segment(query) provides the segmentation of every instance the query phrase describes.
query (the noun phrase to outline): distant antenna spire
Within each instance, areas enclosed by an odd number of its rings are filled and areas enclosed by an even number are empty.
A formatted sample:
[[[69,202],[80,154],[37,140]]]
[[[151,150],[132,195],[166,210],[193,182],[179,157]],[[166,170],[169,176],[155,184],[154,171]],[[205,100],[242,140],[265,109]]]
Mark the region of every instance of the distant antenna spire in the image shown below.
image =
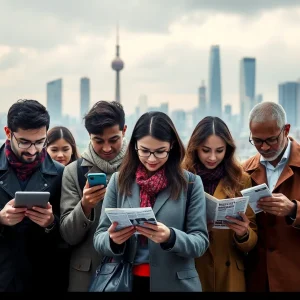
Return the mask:
[[[120,72],[124,67],[124,63],[120,57],[119,56],[120,49],[119,42],[119,25],[117,21],[116,36],[116,56],[114,60],[112,62],[112,68],[115,72],[116,70],[116,92],[115,101],[120,102]]]
[[[116,43],[118,46],[119,42],[119,24],[117,21],[116,30]]]
[[[119,57],[119,24],[117,21],[116,34],[116,56]]]

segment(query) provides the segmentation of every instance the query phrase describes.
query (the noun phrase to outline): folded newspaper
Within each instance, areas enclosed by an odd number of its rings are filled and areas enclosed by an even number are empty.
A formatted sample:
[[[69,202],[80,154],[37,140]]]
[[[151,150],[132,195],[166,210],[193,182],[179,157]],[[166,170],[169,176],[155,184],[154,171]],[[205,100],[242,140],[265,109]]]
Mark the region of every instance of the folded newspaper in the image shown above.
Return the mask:
[[[272,196],[272,194],[268,187],[265,183],[259,185],[242,190],[241,193],[244,196],[249,196],[249,206],[251,207],[255,214],[256,214],[263,211],[262,209],[257,207],[257,203],[259,199],[264,197],[268,197]]]
[[[229,229],[226,223],[231,222],[225,218],[228,216],[241,220],[243,218],[239,214],[239,212],[245,212],[247,208],[249,198],[248,196],[224,199],[218,199],[214,197],[205,192],[206,202],[207,221],[211,221],[214,223],[213,228],[218,229]]]
[[[138,208],[105,208],[105,212],[112,223],[117,222],[118,224],[116,228],[117,231],[126,227],[138,225],[144,227],[144,222],[152,223],[153,224],[157,224],[157,222],[153,211],[151,207],[142,207]]]

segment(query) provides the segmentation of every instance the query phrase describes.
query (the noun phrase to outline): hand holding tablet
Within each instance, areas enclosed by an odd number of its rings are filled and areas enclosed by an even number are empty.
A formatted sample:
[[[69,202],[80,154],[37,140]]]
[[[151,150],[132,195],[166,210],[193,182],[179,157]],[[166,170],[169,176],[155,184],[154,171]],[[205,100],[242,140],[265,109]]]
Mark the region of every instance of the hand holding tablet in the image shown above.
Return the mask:
[[[50,197],[50,193],[49,192],[35,191],[17,191],[15,194],[15,202],[14,207],[26,207],[31,210],[33,206],[42,207],[42,208],[46,208]]]

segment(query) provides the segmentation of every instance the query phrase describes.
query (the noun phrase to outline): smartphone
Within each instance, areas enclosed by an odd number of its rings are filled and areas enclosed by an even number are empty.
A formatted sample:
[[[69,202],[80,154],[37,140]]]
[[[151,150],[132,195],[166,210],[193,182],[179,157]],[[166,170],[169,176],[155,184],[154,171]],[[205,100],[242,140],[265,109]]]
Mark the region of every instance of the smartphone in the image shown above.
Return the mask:
[[[106,174],[104,173],[88,173],[87,176],[88,181],[91,188],[92,187],[98,185],[104,185],[105,188],[107,185],[107,181]]]
[[[31,210],[33,206],[42,207],[42,208],[46,208],[50,197],[50,193],[49,192],[35,191],[19,191],[15,192],[15,202],[14,207],[26,207]]]

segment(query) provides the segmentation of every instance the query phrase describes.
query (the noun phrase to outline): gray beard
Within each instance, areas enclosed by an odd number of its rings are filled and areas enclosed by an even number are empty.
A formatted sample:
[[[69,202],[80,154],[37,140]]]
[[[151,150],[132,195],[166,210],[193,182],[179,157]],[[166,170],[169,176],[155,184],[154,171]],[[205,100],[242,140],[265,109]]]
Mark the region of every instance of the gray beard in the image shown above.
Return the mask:
[[[280,148],[281,149],[277,151],[275,155],[274,153],[274,156],[267,158],[262,155],[265,160],[269,162],[271,162],[277,159],[283,151],[285,147],[285,144],[282,144],[284,145]]]

